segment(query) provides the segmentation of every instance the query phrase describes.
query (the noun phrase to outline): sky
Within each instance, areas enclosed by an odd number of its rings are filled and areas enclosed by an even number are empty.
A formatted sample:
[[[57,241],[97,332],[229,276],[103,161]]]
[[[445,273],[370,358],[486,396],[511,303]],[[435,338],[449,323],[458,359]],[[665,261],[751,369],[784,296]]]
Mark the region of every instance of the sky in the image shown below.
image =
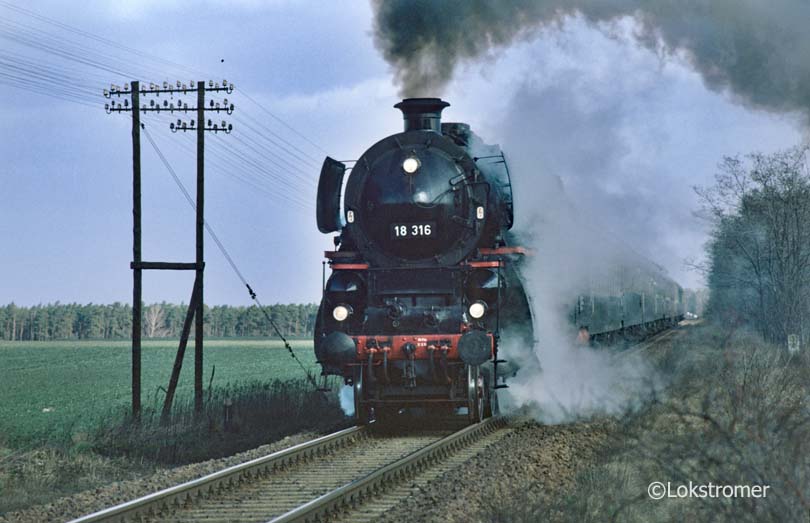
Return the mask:
[[[235,114],[222,117],[235,125],[231,135],[206,135],[206,218],[264,303],[314,302],[319,298],[323,251],[331,248],[331,237],[318,233],[313,213],[319,165],[327,154],[340,160],[356,159],[378,139],[402,129],[401,114],[391,106],[400,99],[394,73],[374,45],[372,7],[365,2],[239,1],[144,1],[64,3],[56,1],[0,2],[0,95],[4,101],[0,126],[0,302],[27,305],[52,302],[106,303],[131,301],[131,140],[128,114],[105,114],[103,89],[135,79],[155,83],[208,79],[233,81]],[[462,64],[440,95],[451,103],[443,120],[468,122],[488,142],[501,144],[513,166],[519,227],[532,228],[531,213],[543,200],[525,189],[534,176],[558,176],[567,194],[587,210],[589,220],[666,268],[672,277],[688,288],[702,285],[700,274],[688,269],[685,260],[700,260],[708,226],[693,215],[700,206],[692,186],[709,185],[723,156],[790,148],[804,138],[798,115],[773,113],[742,106],[729,93],[709,88],[684,58],[663,57],[633,41],[633,21],[625,20],[611,36],[573,15],[559,25]],[[194,261],[194,214],[145,136],[142,140],[143,214],[143,258],[152,261]],[[177,117],[146,115],[143,121],[162,154],[193,195],[195,175],[194,139],[169,130],[168,123]],[[249,295],[208,236],[206,246],[206,303],[248,305]],[[144,277],[144,301],[188,302],[193,274],[147,271]]]

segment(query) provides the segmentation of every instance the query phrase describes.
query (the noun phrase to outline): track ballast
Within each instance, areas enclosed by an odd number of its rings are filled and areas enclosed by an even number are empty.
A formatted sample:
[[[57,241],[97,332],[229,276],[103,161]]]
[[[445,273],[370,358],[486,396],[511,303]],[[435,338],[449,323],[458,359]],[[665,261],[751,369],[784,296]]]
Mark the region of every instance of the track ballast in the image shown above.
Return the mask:
[[[372,519],[410,493],[405,483],[407,479],[444,468],[439,464],[456,461],[499,438],[506,421],[498,417],[454,431],[440,427],[428,429],[401,428],[353,427],[203,477],[78,519],[74,523],[144,521],[192,522],[320,521],[332,519],[355,521]]]

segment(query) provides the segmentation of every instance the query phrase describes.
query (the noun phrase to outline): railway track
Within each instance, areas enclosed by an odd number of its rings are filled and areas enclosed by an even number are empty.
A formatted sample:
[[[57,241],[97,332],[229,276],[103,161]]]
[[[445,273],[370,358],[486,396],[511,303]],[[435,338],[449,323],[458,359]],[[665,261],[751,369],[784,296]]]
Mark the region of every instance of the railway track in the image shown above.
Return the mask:
[[[647,351],[660,343],[666,339],[672,338],[678,335],[679,332],[676,326],[667,329],[623,351],[616,353],[618,357],[627,357]]]
[[[385,511],[417,488],[501,438],[510,430],[503,418],[490,418],[480,423],[459,429],[385,429],[372,426],[349,428],[113,507],[77,519],[70,523],[149,521],[174,522],[268,522],[302,522],[332,520],[368,521]]]

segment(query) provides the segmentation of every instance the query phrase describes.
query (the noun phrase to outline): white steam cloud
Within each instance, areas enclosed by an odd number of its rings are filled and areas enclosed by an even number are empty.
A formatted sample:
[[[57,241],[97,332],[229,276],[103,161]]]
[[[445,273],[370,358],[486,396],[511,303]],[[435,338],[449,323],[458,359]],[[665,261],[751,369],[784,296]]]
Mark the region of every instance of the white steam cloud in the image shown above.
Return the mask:
[[[534,251],[524,269],[526,290],[533,302],[536,347],[519,347],[507,337],[503,340],[504,357],[519,364],[521,369],[499,396],[507,409],[527,405],[540,420],[550,423],[569,421],[586,415],[619,413],[645,400],[660,385],[656,374],[641,354],[616,356],[606,348],[595,349],[577,344],[577,332],[570,319],[578,294],[589,295],[592,287],[597,294],[620,295],[623,289],[605,288],[605,284],[621,280],[626,285],[638,285],[628,271],[622,274],[619,268],[639,268],[656,273],[661,269],[647,258],[648,254],[671,258],[677,256],[659,243],[663,230],[680,221],[673,218],[683,207],[681,198],[661,197],[675,194],[674,181],[660,172],[636,169],[639,161],[624,129],[628,109],[619,100],[626,98],[609,90],[599,95],[585,89],[552,85],[538,85],[530,78],[514,94],[504,114],[499,137],[508,156],[515,194],[516,224],[514,229],[518,242]]]
[[[658,378],[641,354],[617,353],[604,348],[593,348],[576,342],[577,331],[569,319],[578,294],[587,292],[587,287],[595,281],[610,281],[611,268],[638,261],[634,252],[583,224],[552,179],[546,179],[547,183],[540,183],[535,177],[532,189],[543,186],[542,191],[530,191],[534,194],[542,194],[542,204],[533,221],[536,225],[530,233],[518,234],[533,252],[524,269],[526,289],[533,301],[536,346],[528,351],[507,337],[503,338],[502,355],[520,365],[517,375],[500,394],[501,405],[506,411],[527,405],[536,417],[545,423],[559,423],[599,414],[618,414],[639,404],[658,388]]]
[[[343,385],[338,391],[338,397],[340,406],[344,413],[348,417],[352,417],[355,415],[354,398],[354,391],[352,386],[348,385]]]

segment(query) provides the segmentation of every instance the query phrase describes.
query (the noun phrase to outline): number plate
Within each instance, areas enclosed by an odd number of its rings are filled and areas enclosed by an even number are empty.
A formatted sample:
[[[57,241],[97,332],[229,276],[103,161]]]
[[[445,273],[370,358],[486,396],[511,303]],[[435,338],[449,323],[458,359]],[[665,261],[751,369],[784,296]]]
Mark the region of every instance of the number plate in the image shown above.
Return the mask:
[[[392,240],[393,239],[426,238],[432,238],[436,233],[435,222],[422,222],[420,223],[409,223],[405,224],[401,223],[395,223],[390,225],[390,231]]]

